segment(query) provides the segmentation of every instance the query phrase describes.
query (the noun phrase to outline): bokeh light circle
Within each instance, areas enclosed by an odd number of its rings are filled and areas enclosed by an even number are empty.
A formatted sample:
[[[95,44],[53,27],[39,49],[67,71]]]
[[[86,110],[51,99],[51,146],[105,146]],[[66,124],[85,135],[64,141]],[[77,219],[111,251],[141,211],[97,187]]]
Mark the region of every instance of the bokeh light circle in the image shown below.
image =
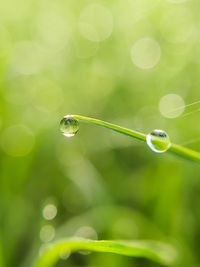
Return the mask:
[[[40,233],[40,238],[42,242],[49,242],[54,238],[55,234],[55,228],[51,225],[45,225],[41,228]]]
[[[150,69],[156,66],[160,59],[161,55],[161,50],[160,46],[156,40],[149,38],[143,38],[138,40],[137,40],[135,44],[132,46],[131,51],[131,58],[133,62],[138,68],[145,69]]]
[[[46,220],[50,220],[54,219],[57,214],[57,207],[53,204],[47,204],[44,208],[42,212],[43,216]]]
[[[179,95],[175,94],[169,94],[162,97],[159,103],[159,108],[160,112],[164,117],[169,118],[176,118],[180,116],[184,111],[185,105],[183,98]]]
[[[79,23],[79,29],[82,35],[87,39],[91,41],[96,42],[102,41],[108,38],[112,32],[113,28],[113,18],[111,12],[105,7],[99,4],[92,4],[88,6],[82,11],[82,12],[80,16]]]

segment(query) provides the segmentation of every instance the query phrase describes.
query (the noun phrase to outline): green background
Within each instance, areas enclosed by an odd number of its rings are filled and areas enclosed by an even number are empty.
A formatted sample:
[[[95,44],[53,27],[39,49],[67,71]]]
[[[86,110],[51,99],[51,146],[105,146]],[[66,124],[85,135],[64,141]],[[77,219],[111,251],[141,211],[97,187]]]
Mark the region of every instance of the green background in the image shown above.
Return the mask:
[[[88,237],[84,227],[88,227],[98,234],[98,239],[149,239],[173,242],[180,251],[180,259],[176,266],[186,266],[197,267],[200,261],[199,247],[200,229],[200,173],[198,164],[192,163],[168,154],[155,154],[143,143],[99,127],[81,123],[79,133],[74,138],[66,138],[59,132],[59,123],[63,116],[69,114],[78,114],[104,120],[148,134],[155,128],[165,130],[173,142],[180,144],[198,138],[200,129],[198,105],[188,106],[182,115],[173,119],[164,117],[159,110],[159,104],[162,97],[169,94],[179,95],[184,101],[186,105],[199,100],[200,26],[200,0],[179,1],[175,0],[150,0],[82,1],[8,0],[0,3],[0,267],[10,267],[17,266],[24,267],[31,266],[44,242],[40,238],[42,228],[50,224],[55,230],[55,238],[73,236],[82,228],[83,236]],[[60,260],[56,266],[160,266],[147,260],[127,258],[123,256],[94,253],[90,255],[73,254],[66,261]],[[153,39],[159,46],[155,53],[160,52],[160,58],[155,66],[148,68],[142,68],[135,64],[131,54],[132,48],[137,41],[144,38]],[[46,204],[54,204],[57,208],[57,216],[49,222],[41,215]],[[142,63],[149,54],[153,57],[151,49],[144,52],[144,58],[139,46],[138,54]],[[187,146],[200,151],[200,143],[196,142]]]

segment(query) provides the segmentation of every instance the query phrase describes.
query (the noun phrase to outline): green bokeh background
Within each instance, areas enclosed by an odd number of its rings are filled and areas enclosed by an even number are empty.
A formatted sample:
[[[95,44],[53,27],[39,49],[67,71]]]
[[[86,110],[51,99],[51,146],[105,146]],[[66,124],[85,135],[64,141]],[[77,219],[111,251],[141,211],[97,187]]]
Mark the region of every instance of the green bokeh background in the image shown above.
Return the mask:
[[[160,99],[167,94],[176,94],[182,97],[186,105],[199,100],[200,65],[200,4],[199,0],[150,0],[82,1],[8,0],[0,3],[0,267],[29,267],[37,257],[43,242],[40,238],[41,228],[50,224],[55,230],[55,239],[75,235],[78,231],[87,236],[87,227],[91,227],[97,234],[99,239],[150,239],[173,242],[180,250],[180,258],[176,266],[199,267],[200,257],[199,251],[200,225],[200,170],[198,165],[165,153],[161,155],[155,154],[144,144],[122,135],[97,127],[81,123],[79,133],[73,138],[67,139],[59,133],[59,122],[65,114],[78,114],[98,118],[146,133],[156,128],[165,130],[173,142],[180,144],[198,138],[200,130],[198,105],[188,106],[182,115],[173,119],[166,118],[160,112],[159,107]],[[149,261],[114,255],[101,255],[94,253],[90,255],[73,254],[66,261],[60,260],[56,266],[160,266]],[[154,67],[147,69],[136,66],[131,57],[131,50],[135,43],[142,38],[150,38],[156,41],[160,48],[161,54],[160,59]],[[48,222],[41,214],[46,204],[54,204],[57,208],[57,216]],[[96,5],[96,10],[100,9],[100,15],[87,11],[91,5]],[[196,150],[200,150],[200,143],[196,142],[187,145]],[[90,21],[94,19],[94,24],[83,23],[86,16]],[[86,29],[86,35],[82,29],[83,25]]]

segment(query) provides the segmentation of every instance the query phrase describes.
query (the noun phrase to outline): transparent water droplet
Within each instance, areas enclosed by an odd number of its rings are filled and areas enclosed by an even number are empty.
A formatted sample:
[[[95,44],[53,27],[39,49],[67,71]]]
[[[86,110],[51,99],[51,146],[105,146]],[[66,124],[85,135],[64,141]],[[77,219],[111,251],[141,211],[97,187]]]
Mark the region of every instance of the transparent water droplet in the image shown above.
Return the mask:
[[[66,116],[61,120],[60,125],[60,130],[63,135],[69,138],[70,137],[72,137],[78,132],[79,128],[79,124],[78,120],[72,117],[71,115],[68,115]]]
[[[167,151],[170,148],[171,144],[170,139],[168,135],[165,131],[157,129],[156,129],[147,135],[146,141],[151,150],[157,153],[163,153]]]

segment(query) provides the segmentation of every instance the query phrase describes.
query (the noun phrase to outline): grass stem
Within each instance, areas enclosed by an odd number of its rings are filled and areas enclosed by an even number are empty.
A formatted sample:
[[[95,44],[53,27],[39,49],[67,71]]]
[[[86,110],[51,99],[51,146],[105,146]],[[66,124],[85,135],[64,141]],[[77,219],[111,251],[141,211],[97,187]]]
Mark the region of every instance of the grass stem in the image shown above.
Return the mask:
[[[119,126],[114,124],[97,119],[92,118],[79,115],[71,115],[71,117],[84,122],[93,124],[104,127],[109,129],[134,138],[146,142],[146,136],[148,135],[139,132]],[[172,143],[171,146],[168,151],[179,156],[179,157],[184,158],[189,160],[199,162],[200,164],[200,153],[185,147],[178,145]]]

